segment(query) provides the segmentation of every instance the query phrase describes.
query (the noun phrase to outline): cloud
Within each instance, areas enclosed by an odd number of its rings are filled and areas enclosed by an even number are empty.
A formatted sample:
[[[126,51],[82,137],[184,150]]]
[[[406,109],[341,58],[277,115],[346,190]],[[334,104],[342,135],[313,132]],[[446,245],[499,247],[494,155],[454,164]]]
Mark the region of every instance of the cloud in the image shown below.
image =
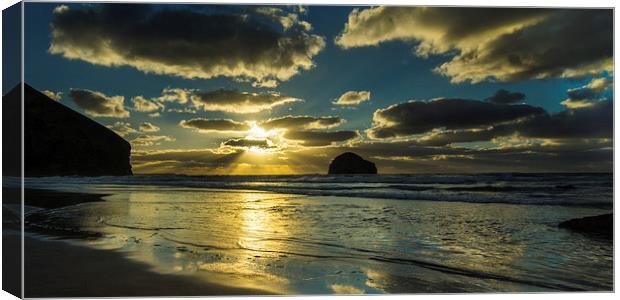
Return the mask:
[[[43,90],[42,93],[48,97],[56,101],[60,101],[61,97],[62,99],[62,92],[56,92],[48,90]]]
[[[601,93],[613,87],[613,82],[610,78],[604,77],[600,77],[602,78],[596,78],[591,81],[587,86],[589,88],[594,91],[598,93]]]
[[[513,31],[538,21],[549,13],[543,10],[523,9],[478,8],[407,7],[376,7],[361,10],[355,9],[350,13],[344,29],[334,42],[344,49],[367,46],[375,46],[382,43],[396,40],[418,42],[416,53],[422,56],[445,53],[453,49],[462,47],[471,48],[489,38],[489,35],[499,35]]]
[[[149,117],[156,118],[161,116],[160,112],[156,112],[148,114]]]
[[[219,90],[205,92],[203,91],[193,91],[191,97],[192,101],[196,107],[201,108],[206,111],[221,111],[233,113],[255,113],[289,103],[304,101],[301,99],[285,96],[275,92],[257,93],[242,92],[234,90],[227,90],[221,89]]]
[[[139,125],[139,131],[133,128],[130,123],[124,122],[115,122],[114,124],[105,126],[107,127],[115,132],[122,137],[125,137],[131,134],[137,134],[143,132],[157,132],[161,129],[159,127],[153,124],[148,122],[144,122]],[[137,139],[131,142],[138,145],[146,145],[151,142],[165,141],[169,139],[164,138],[160,138],[151,136],[142,136]],[[171,137],[169,140],[172,141]]]
[[[498,104],[510,104],[517,103],[525,99],[526,95],[522,93],[518,92],[511,92],[507,90],[503,89],[499,89],[494,95],[490,97],[485,99],[485,101]]]
[[[167,112],[184,113],[191,114],[195,114],[198,112],[194,109],[190,108],[169,108],[171,109],[167,109]]]
[[[134,111],[143,112],[153,112],[157,111],[162,110],[164,109],[164,105],[158,102],[145,99],[143,96],[137,96],[132,98],[133,105],[133,109]]]
[[[516,122],[494,125],[481,129],[468,128],[459,130],[447,130],[436,132],[431,132],[417,139],[416,144],[430,146],[441,146],[458,143],[489,141],[502,141],[497,139],[504,137],[510,137],[519,144],[528,143],[528,139],[539,139],[549,142],[567,143],[571,141],[578,141],[591,144],[593,139],[613,139],[613,104],[611,100],[600,100],[586,107],[568,109],[552,114],[546,112],[534,115]]]
[[[590,83],[584,86],[576,88],[570,89],[567,92],[570,99],[576,100],[593,99],[598,97],[605,91],[611,87],[612,81],[607,78],[603,77],[601,78],[593,79]]]
[[[328,163],[336,156],[348,151],[354,152],[376,163],[381,173],[456,173],[489,172],[609,172],[613,169],[613,140],[571,140],[552,143],[513,146],[491,147],[476,149],[452,146],[442,147],[421,146],[415,141],[391,142],[361,141],[324,147],[317,151],[313,148],[268,152],[260,156],[260,166],[266,166],[266,171],[282,170],[274,168],[279,164],[292,167],[295,173],[325,173]],[[253,156],[247,156],[243,150],[229,147],[211,149],[183,149],[153,150],[133,149],[132,154],[132,166],[136,174],[153,173],[174,173],[200,175],[211,174],[238,174],[242,164],[250,164]],[[259,172],[254,165],[251,173],[255,174]]]
[[[144,147],[150,146],[159,145],[163,142],[171,142],[176,140],[175,138],[170,136],[156,135],[141,135],[131,140],[130,143],[134,146],[146,146]]]
[[[162,95],[153,99],[156,101],[161,102],[176,102],[182,104],[186,103],[190,100],[191,94],[196,90],[189,89],[175,88],[171,88],[167,87],[162,90]]]
[[[599,100],[595,99],[583,99],[579,100],[575,99],[570,99],[570,98],[561,102],[561,104],[570,109],[576,109],[588,107],[595,105]]]
[[[269,7],[257,7],[252,10],[255,12],[269,17],[273,20],[280,23],[285,31],[289,30],[294,29],[302,31],[308,31],[312,30],[312,25],[305,21],[299,19],[299,15],[296,13],[288,12],[280,8],[271,6]]]
[[[545,143],[541,144],[495,147],[472,148],[453,146],[436,147],[420,145],[416,140],[397,142],[372,142],[364,141],[335,146],[324,147],[319,154],[311,148],[304,149],[289,154],[290,160],[295,161],[297,167],[304,170],[308,173],[323,173],[330,160],[334,157],[344,152],[353,152],[376,163],[381,173],[470,173],[495,172],[586,172],[590,171],[601,172],[610,172],[613,168],[613,152],[610,141],[594,140],[572,140],[568,142],[561,141],[555,144]]]
[[[252,87],[259,88],[274,88],[278,86],[278,82],[275,80],[272,79],[268,80],[256,81],[251,83]]]
[[[261,127],[267,130],[274,129],[326,129],[336,127],[344,123],[345,120],[339,117],[331,116],[322,117],[304,116],[293,116],[289,115],[284,117],[270,119],[259,123]]]
[[[484,141],[489,141],[493,139],[497,136],[501,136],[502,134],[498,134],[497,130],[487,130],[489,129],[475,130],[466,129],[464,130],[448,130],[429,133],[417,139],[417,143],[422,146],[429,146],[436,147],[459,143],[464,143]],[[508,135],[510,133],[505,131],[504,135]]]
[[[244,132],[250,130],[251,126],[247,123],[243,122],[238,122],[228,119],[217,119],[195,118],[196,119],[183,120],[179,123],[181,127],[190,129],[194,129],[203,132],[217,131],[232,132]]]
[[[314,131],[294,130],[292,131],[288,131],[284,134],[284,138],[290,140],[298,141],[304,146],[316,147],[317,146],[326,146],[330,145],[335,142],[342,142],[361,137],[357,131],[336,131],[330,132]]]
[[[106,127],[112,130],[120,136],[125,137],[130,134],[134,133],[138,133],[138,131],[131,127],[131,124],[126,122],[115,122],[115,123],[111,125],[107,125]]]
[[[588,107],[589,107],[595,104],[599,100],[584,99],[586,100],[579,100],[567,99],[559,103],[561,103],[568,108],[573,109]]]
[[[239,138],[237,139],[231,139],[226,141],[221,144],[221,147],[228,147],[246,150],[252,149],[256,149],[269,150],[277,148],[277,146],[272,143],[269,139],[255,139]]]
[[[84,109],[85,113],[91,116],[96,117],[128,118],[131,114],[124,107],[124,96],[108,96],[100,92],[83,89],[70,89],[69,95],[78,107]]]
[[[605,100],[604,93],[611,88],[613,83],[611,79],[604,77],[593,79],[589,84],[577,88],[569,89],[567,92],[569,98],[561,102],[565,107],[573,109],[587,107],[591,106],[595,104],[600,100]]]
[[[66,5],[60,5],[56,7],[55,7],[53,11],[54,14],[61,14],[68,11],[69,9],[70,8]]]
[[[194,89],[167,88],[162,91],[162,96],[153,99],[156,101],[167,102],[176,102],[180,104],[185,104],[190,103],[196,109],[201,109],[205,111],[220,111],[232,113],[254,113],[274,108],[274,107],[290,103],[298,102],[302,102],[302,99],[282,95],[276,92],[253,93],[249,92],[243,92],[236,90],[232,90],[222,89],[210,91],[206,91]],[[168,109],[168,111],[187,112],[195,113],[195,109],[187,108],[181,109]]]
[[[447,55],[451,59],[436,68],[435,72],[449,77],[453,83],[467,82],[477,83],[485,80],[508,81],[562,77],[575,77],[613,71],[613,11],[609,9],[565,9],[475,8],[418,7],[375,7],[362,10],[356,9],[351,12],[344,29],[334,42],[344,49],[357,47],[374,46],[391,41],[402,41],[414,44],[416,56],[425,57],[432,55]]]
[[[304,70],[314,68],[313,58],[326,46],[323,37],[310,33],[311,24],[300,20],[296,13],[279,14],[280,18],[271,18],[252,10],[219,12],[208,12],[186,8],[158,8],[154,6],[139,4],[101,4],[75,9],[65,9],[60,13],[55,13],[52,22],[50,53],[99,65],[111,67],[120,66],[130,66],[146,73],[164,74],[188,78],[208,79],[220,76],[252,79],[258,82],[285,81]]]
[[[393,105],[386,108],[377,110],[373,115],[373,127],[366,131],[370,138],[390,138],[403,137],[430,132],[435,129],[464,129],[483,128],[494,125],[514,121],[546,112],[541,108],[522,104],[514,105],[503,105],[475,100],[459,99],[448,99],[443,98],[427,101],[420,101],[416,100]]]
[[[371,95],[369,91],[348,91],[343,94],[335,101],[334,100],[333,104],[338,105],[357,105],[365,101],[369,100]]]
[[[142,122],[139,127],[140,131],[145,132],[156,132],[160,131],[160,128],[157,126],[149,122]]]
[[[476,121],[460,126],[456,129],[435,128],[422,134],[408,136],[408,139],[382,140],[346,139],[357,134],[344,134],[290,129],[281,133],[291,145],[276,142],[271,138],[237,138],[226,141],[214,149],[190,150],[133,150],[132,163],[137,173],[230,174],[266,172],[323,173],[332,158],[344,152],[352,151],[376,163],[381,173],[459,173],[482,172],[611,172],[613,168],[613,100],[601,100],[591,107],[576,109],[568,109],[555,113],[543,111],[515,120],[480,127]],[[477,101],[484,104],[512,108],[520,105],[498,105],[483,101]],[[468,108],[469,118],[477,118],[479,114]],[[251,154],[260,151],[260,165],[255,165],[257,157]],[[319,152],[312,146],[321,146]]]
[[[137,174],[167,173],[168,174],[192,174],[201,175],[210,173],[229,174],[230,172],[229,168],[238,158],[243,153],[234,151],[228,152],[223,152],[211,149],[178,149],[156,150],[134,150],[132,152],[132,170]]]
[[[561,111],[555,114],[544,114],[520,123],[511,126],[505,125],[509,128],[512,128],[520,134],[526,137],[543,138],[553,138],[557,139],[562,138],[613,138],[613,100],[600,100],[587,107],[576,109],[569,109]]]

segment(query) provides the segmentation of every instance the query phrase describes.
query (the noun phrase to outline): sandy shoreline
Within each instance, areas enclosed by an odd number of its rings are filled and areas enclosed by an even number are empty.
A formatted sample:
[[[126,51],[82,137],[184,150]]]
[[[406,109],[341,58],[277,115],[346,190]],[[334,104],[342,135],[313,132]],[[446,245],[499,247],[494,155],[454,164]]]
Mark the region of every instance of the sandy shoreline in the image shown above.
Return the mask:
[[[100,250],[72,244],[65,241],[36,237],[27,233],[25,239],[25,297],[112,297],[135,296],[192,296],[215,295],[262,295],[270,293],[256,289],[240,288],[216,284],[185,275],[169,275],[153,272],[148,265],[130,260],[121,253],[113,250]],[[81,203],[101,201],[103,195],[84,193],[61,192],[48,190],[26,189],[26,204],[42,208],[53,208]],[[12,223],[6,223],[3,239],[6,249],[18,249],[20,241],[17,223],[14,230],[8,229]],[[3,188],[7,203],[18,203],[19,195],[17,189]],[[9,206],[3,206],[3,212],[8,218],[16,213]],[[11,284],[19,286],[18,281]],[[16,264],[12,269],[18,269]]]
[[[531,292],[557,290],[610,290],[609,245],[549,224],[575,217],[600,214],[601,209],[566,207],[556,207],[551,216],[546,206],[429,201],[409,201],[338,197],[286,197],[280,194],[207,190],[185,190],[174,193],[174,201],[169,201],[172,194],[149,189],[126,192],[103,189],[91,194],[39,189],[36,206],[26,206],[27,215],[26,262],[26,297],[101,297],[246,295],[283,294],[485,292],[508,291]],[[463,249],[477,249],[483,243],[483,252],[495,255],[483,257],[463,251],[456,253],[432,246],[419,252],[420,258],[402,254],[395,242],[402,241],[402,229],[424,238],[441,237],[428,244]],[[546,261],[566,260],[540,275],[519,271],[523,264],[511,261],[518,254],[528,265],[542,261],[531,257],[547,257]],[[506,238],[520,238],[524,233],[534,242],[550,238],[570,242],[562,247],[525,248],[525,243],[505,243]],[[585,282],[574,282],[560,270],[567,270],[595,278]],[[373,243],[374,239],[350,239],[349,236],[361,237],[371,231],[384,238],[382,243]],[[86,205],[68,205],[58,210],[56,199],[72,198],[71,202],[90,203]],[[91,231],[107,238],[73,243],[74,239],[90,237]],[[595,243],[593,249],[579,252],[583,243]],[[18,234],[7,237],[11,244],[19,244]],[[575,257],[553,254],[557,251],[580,254]],[[488,269],[488,265],[504,266],[505,270]],[[8,215],[12,212],[10,205],[2,205]],[[583,257],[601,258],[584,263]],[[408,253],[417,253],[415,248],[407,248]],[[466,242],[476,237],[475,244]],[[526,228],[514,233],[515,228]]]
[[[64,241],[50,240],[25,236],[25,297],[115,297],[138,296],[190,296],[213,295],[264,295],[269,293],[261,290],[231,287],[203,281],[189,276],[160,274],[150,271],[148,265],[132,261],[115,251],[94,249],[72,245]],[[19,235],[5,232],[5,241],[16,246],[19,242]]]

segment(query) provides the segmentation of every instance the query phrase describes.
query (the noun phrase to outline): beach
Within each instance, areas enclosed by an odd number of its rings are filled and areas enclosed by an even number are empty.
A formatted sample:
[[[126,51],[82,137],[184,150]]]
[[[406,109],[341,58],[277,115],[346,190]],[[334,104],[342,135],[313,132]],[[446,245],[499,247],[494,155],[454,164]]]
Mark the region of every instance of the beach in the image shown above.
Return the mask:
[[[339,195],[312,195],[308,178],[264,179],[260,181],[237,178],[236,189],[214,188],[212,179],[209,187],[196,187],[188,178],[164,185],[155,178],[150,178],[148,184],[105,178],[84,182],[79,179],[41,179],[28,181],[29,186],[50,190],[53,186],[67,196],[80,190],[82,203],[44,209],[27,209],[26,268],[26,296],[107,296],[293,294],[335,294],[597,291],[610,291],[613,287],[613,246],[611,241],[558,228],[557,224],[568,219],[611,212],[610,207],[605,204],[607,177],[602,176],[572,178],[576,188],[561,187],[564,199],[585,193],[589,184],[591,205],[528,204],[496,200],[506,196],[494,191],[491,198],[473,197],[481,188],[469,182],[459,185],[452,176],[448,185],[445,178],[433,180],[451,191],[463,185],[477,191],[461,196],[469,201],[410,200]],[[344,194],[345,188],[336,188],[335,184],[320,183],[324,191]],[[366,180],[367,192],[377,193],[377,178]],[[515,187],[488,187],[484,189],[507,190],[513,195],[519,194]],[[425,184],[406,183],[408,191]],[[547,185],[556,185],[554,179],[546,178]],[[536,195],[546,203],[557,201]],[[307,187],[304,195],[299,189],[301,185]],[[532,192],[532,185],[521,189]],[[294,186],[298,193],[289,193]],[[384,185],[382,195],[388,194]],[[277,185],[283,190],[273,191]],[[351,193],[362,193],[360,188]]]
[[[189,296],[208,295],[262,295],[268,292],[257,289],[246,289],[204,282],[191,277],[159,274],[151,271],[148,265],[129,260],[122,254],[112,251],[98,250],[82,246],[72,245],[65,241],[53,240],[48,237],[28,235],[25,239],[26,258],[25,263],[25,296],[34,298],[41,297],[119,297],[142,296],[170,296],[179,295],[181,290],[183,295]],[[19,243],[19,235],[13,234],[7,241],[12,244]]]
[[[273,294],[265,290],[244,288],[202,281],[189,276],[167,275],[153,272],[151,266],[128,259],[126,254],[114,251],[95,249],[79,243],[79,239],[65,231],[34,230],[30,228],[24,239],[25,259],[24,265],[25,273],[25,297],[120,297],[143,296],[178,296],[180,290],[184,296],[215,295],[258,295]],[[101,195],[95,194],[63,192],[27,189],[26,193],[28,201],[27,211],[49,208],[55,208],[101,200]],[[18,220],[18,216],[14,216],[17,208],[9,203],[15,202],[7,198],[3,210],[6,216],[13,216],[11,223],[4,221],[3,242],[7,249],[19,249],[21,241],[18,224],[12,224]],[[21,268],[18,256],[10,257],[6,256],[4,261],[7,268],[5,273],[14,275],[8,283],[7,289],[19,293],[20,288],[17,279],[18,274],[11,272]],[[13,200],[19,192],[15,189],[4,189]],[[43,207],[31,206],[35,204]]]
[[[2,188],[4,258],[4,289],[23,297],[69,297],[278,295],[614,292],[614,10],[610,7],[534,7],[375,5],[311,5],[224,3],[58,3],[43,1],[22,1],[3,10],[3,143]]]

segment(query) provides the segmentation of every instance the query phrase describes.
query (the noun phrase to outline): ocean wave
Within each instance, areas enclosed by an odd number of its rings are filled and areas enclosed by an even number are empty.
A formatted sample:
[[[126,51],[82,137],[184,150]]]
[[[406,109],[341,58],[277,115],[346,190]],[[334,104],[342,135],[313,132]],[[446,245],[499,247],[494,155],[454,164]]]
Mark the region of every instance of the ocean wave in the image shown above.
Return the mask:
[[[26,186],[33,188],[64,188],[70,190],[89,188],[103,190],[127,190],[131,188],[161,188],[165,187],[184,188],[239,190],[252,190],[315,196],[334,196],[395,199],[400,200],[456,201],[480,203],[500,203],[554,205],[572,205],[608,208],[612,206],[613,184],[613,174],[546,174],[494,173],[492,174],[474,174],[356,175],[335,176],[331,175],[220,176],[148,175],[89,177],[58,177],[26,178]],[[3,185],[18,185],[20,181],[12,178],[3,181]]]

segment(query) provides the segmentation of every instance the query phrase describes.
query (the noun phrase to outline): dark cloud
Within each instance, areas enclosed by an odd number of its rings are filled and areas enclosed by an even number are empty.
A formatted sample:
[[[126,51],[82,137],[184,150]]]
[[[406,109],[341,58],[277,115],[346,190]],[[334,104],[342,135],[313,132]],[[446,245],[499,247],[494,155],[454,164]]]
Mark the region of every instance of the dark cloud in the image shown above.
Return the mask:
[[[470,173],[497,172],[611,172],[613,168],[613,152],[610,141],[583,140],[579,141],[572,140],[568,143],[525,145],[510,147],[495,147],[477,148],[455,147],[435,147],[419,145],[416,141],[396,142],[363,142],[322,148],[321,154],[309,149],[296,152],[289,155],[299,166],[312,172],[323,173],[332,158],[344,152],[354,152],[376,163],[381,173]]]
[[[194,129],[201,131],[223,131],[240,132],[249,130],[252,127],[248,124],[243,122],[238,122],[228,119],[216,119],[194,118],[196,119],[184,120],[180,121],[180,126],[185,128]]]
[[[503,89],[499,89],[494,95],[490,97],[485,99],[485,101],[498,104],[511,104],[515,103],[520,102],[526,98],[526,95],[522,93],[518,92],[511,92],[507,90]]]
[[[124,107],[124,96],[108,96],[100,92],[83,89],[70,89],[69,95],[78,107],[84,109],[85,113],[91,116],[96,117],[128,118],[131,114]]]
[[[597,97],[599,93],[590,88],[586,86],[578,88],[577,88],[576,88],[568,90],[567,94],[568,94],[569,99],[576,100],[584,100],[593,99]]]
[[[582,9],[580,10],[559,10],[535,25],[525,27],[519,30],[501,36],[485,45],[484,48],[463,53],[437,68],[438,72],[452,78],[454,82],[470,81],[476,82],[491,78],[503,81],[512,81],[560,77],[579,77],[613,70],[613,11],[600,9]]]
[[[586,85],[577,88],[569,89],[567,92],[568,98],[561,103],[568,108],[580,108],[587,107],[591,106],[599,101],[605,99],[604,93],[611,88],[613,83],[611,79],[604,77],[594,79]]]
[[[336,39],[336,44],[344,48],[372,46],[385,42],[396,40],[410,41],[417,40],[422,44],[417,46],[416,52],[420,55],[427,55],[431,53],[442,53],[461,44],[474,43],[470,40],[479,40],[486,34],[499,34],[494,32],[499,29],[507,32],[509,28],[523,26],[549,14],[551,10],[486,8],[440,7],[410,7],[380,6],[366,9],[355,9],[350,13],[344,29]]]
[[[480,130],[449,130],[425,135],[417,140],[420,145],[427,145],[440,146],[457,143],[488,141],[501,137],[516,136],[520,139],[544,139],[554,141],[563,140],[562,144],[572,140],[579,142],[590,143],[592,139],[613,139],[613,104],[611,100],[596,101],[591,106],[574,109],[567,109],[554,114],[547,113],[539,114],[513,123],[496,125]]]
[[[535,117],[521,123],[504,126],[511,129],[526,137],[555,139],[556,138],[613,138],[613,102],[610,100],[603,100],[595,103],[590,106],[577,109],[568,109],[555,114],[546,114]],[[499,130],[506,130],[500,126]]]
[[[288,131],[284,134],[284,138],[286,139],[298,141],[304,146],[316,147],[317,146],[326,146],[330,145],[335,142],[341,142],[351,140],[359,137],[359,133],[356,131],[335,131],[331,132],[313,131],[304,131],[302,130],[298,131],[294,130],[292,131]]]
[[[325,44],[323,37],[309,33],[310,23],[302,22],[295,13],[280,15],[285,18],[266,18],[261,14],[250,10],[236,13],[211,13],[185,8],[158,8],[154,6],[139,4],[101,4],[86,6],[78,9],[65,7],[55,11],[52,23],[50,53],[62,55],[69,59],[79,59],[93,64],[107,66],[130,66],[147,73],[166,74],[189,78],[210,78],[221,76],[252,79],[259,86],[264,82],[273,87],[275,80],[284,81],[297,74],[314,66],[313,57],[323,49]],[[288,17],[290,25],[283,29],[283,21]]]
[[[231,139],[226,141],[222,143],[222,146],[226,146],[236,148],[247,149],[251,148],[266,149],[273,149],[277,147],[267,139],[252,139],[241,138],[237,139]]]
[[[397,40],[414,43],[416,55],[423,57],[440,54],[451,56],[450,60],[437,67],[435,71],[450,78],[454,82],[480,82],[486,80],[511,81],[560,77],[575,77],[607,71],[613,71],[613,9],[548,9],[486,8],[410,7],[374,7],[361,10],[355,9],[351,13],[343,31],[336,39],[336,43],[344,48],[371,46],[385,42]]]
[[[261,127],[268,130],[277,128],[286,129],[320,129],[331,128],[336,127],[344,123],[345,121],[339,117],[331,116],[324,117],[302,116],[289,116],[291,115],[283,117],[270,119],[266,121],[260,122]]]
[[[544,113],[544,109],[527,105],[502,105],[475,100],[459,99],[438,99],[429,101],[412,101],[393,105],[387,108],[377,110],[373,116],[374,126],[366,131],[371,138],[389,138],[409,136],[428,132],[434,129],[463,129],[482,128],[507,122],[514,122],[520,119]]]
[[[465,143],[483,141],[489,141],[496,137],[509,134],[511,132],[505,131],[501,135],[496,128],[491,129],[475,130],[449,130],[438,132],[434,132],[423,136],[417,140],[420,145],[431,146],[443,146],[456,143]]]

